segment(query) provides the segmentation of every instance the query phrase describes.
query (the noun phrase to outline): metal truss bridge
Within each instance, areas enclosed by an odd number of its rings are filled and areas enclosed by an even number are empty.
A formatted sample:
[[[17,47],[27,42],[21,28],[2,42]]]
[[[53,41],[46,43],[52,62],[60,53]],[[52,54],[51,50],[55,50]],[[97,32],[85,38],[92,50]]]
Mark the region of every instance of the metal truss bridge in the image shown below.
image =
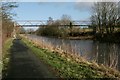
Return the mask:
[[[36,27],[49,26],[47,24],[48,20],[17,20],[16,22],[16,26],[23,27]],[[72,26],[78,27],[85,26],[90,26],[91,25],[91,21],[81,20],[75,20],[73,21],[72,22]],[[70,26],[70,24],[63,24],[65,25],[61,24],[57,26],[61,27],[66,26]],[[53,22],[54,22],[54,21],[53,20]],[[70,23],[70,22],[69,21],[69,23]]]

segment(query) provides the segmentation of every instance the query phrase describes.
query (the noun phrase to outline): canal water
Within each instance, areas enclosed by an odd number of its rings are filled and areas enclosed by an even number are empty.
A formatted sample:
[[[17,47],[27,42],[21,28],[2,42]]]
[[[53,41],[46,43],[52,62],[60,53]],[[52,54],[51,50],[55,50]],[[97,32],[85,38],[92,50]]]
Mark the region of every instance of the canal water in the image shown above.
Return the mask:
[[[95,61],[99,64],[103,64],[110,67],[115,68],[118,70],[120,70],[120,44],[110,43],[101,43],[97,41],[89,40],[74,40],[62,39],[47,37],[38,36],[34,35],[27,35],[29,38],[34,39],[40,40],[42,39],[45,43],[49,44],[50,42],[53,46],[58,47],[59,47],[65,51],[72,51],[74,53],[80,54],[82,56],[91,61]]]

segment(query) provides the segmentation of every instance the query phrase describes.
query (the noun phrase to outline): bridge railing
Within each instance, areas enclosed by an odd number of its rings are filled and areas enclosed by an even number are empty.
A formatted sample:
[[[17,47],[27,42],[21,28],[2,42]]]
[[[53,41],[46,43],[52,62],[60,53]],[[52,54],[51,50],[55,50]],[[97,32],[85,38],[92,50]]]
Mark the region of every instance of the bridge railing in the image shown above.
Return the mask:
[[[48,26],[47,23],[48,20],[19,20],[17,21],[16,21],[18,25],[18,26],[23,27],[37,27]],[[72,22],[72,26],[78,27],[79,26],[90,26],[91,25],[91,21],[79,20],[73,20]],[[60,27],[66,26],[70,26],[70,24],[59,24],[61,25],[56,25]],[[53,20],[53,22],[54,22],[54,21]],[[69,21],[69,23],[70,23],[70,22]]]

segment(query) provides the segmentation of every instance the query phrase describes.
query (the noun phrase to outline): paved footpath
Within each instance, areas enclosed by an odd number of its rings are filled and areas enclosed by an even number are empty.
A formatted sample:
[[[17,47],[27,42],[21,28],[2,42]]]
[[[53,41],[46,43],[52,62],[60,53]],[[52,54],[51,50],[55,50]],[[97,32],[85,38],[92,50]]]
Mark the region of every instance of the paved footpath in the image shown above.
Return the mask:
[[[17,39],[13,41],[13,46],[11,46],[10,62],[10,68],[8,70],[8,75],[4,78],[9,78],[7,79],[12,78],[57,78],[50,69],[49,67],[48,69],[48,66],[42,62],[40,60],[25,44],[20,40]]]

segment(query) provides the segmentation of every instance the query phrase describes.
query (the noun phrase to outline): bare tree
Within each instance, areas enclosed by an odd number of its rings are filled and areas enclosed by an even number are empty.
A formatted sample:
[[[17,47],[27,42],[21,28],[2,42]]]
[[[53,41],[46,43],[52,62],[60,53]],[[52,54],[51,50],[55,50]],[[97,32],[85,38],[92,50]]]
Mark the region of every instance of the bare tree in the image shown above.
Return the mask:
[[[117,7],[117,3],[113,2],[110,2],[108,6],[109,6],[108,11],[107,17],[108,19],[108,25],[110,29],[111,34],[114,30],[115,25],[116,27],[117,21],[118,11]]]
[[[64,25],[69,25],[71,21],[71,17],[68,15],[64,14],[63,16],[62,14],[61,20],[61,24]]]
[[[118,25],[120,28],[120,0],[118,3]]]
[[[52,17],[49,17],[47,23],[49,25],[53,24],[53,22],[54,22]]]
[[[117,8],[117,3],[115,2],[97,2],[97,4],[96,2],[92,8],[93,12],[93,15],[91,17],[92,24],[93,22],[95,27],[96,25],[96,31],[102,34],[105,32],[107,33],[111,32],[111,34],[114,30],[115,25],[116,25],[118,12],[116,11],[118,11]]]
[[[12,13],[11,12],[12,9],[17,7],[16,3],[8,2],[9,3],[5,2],[7,3],[2,3],[1,10],[0,14],[1,13],[2,14],[1,18],[2,16],[2,31],[3,39],[5,39],[7,37],[11,36],[11,34],[13,31],[14,22],[12,20],[12,16],[16,15]]]

